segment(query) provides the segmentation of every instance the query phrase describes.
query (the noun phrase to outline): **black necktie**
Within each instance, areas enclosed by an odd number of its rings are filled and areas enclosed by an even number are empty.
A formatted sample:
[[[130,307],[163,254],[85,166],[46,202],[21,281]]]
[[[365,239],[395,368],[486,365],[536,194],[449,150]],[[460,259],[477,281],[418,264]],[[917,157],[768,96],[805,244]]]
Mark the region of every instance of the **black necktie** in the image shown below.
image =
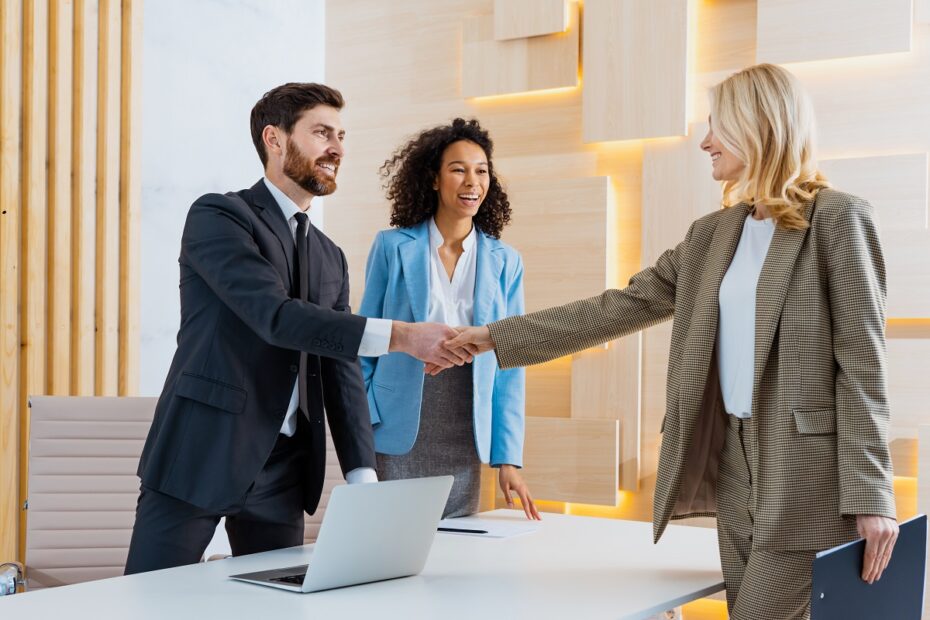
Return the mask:
[[[299,299],[308,301],[309,258],[308,245],[308,239],[309,217],[304,213],[298,213],[294,215],[297,222],[296,242],[297,254]],[[306,351],[301,351],[299,359],[298,390],[300,411],[309,419],[308,397],[307,390],[307,377],[308,357]]]

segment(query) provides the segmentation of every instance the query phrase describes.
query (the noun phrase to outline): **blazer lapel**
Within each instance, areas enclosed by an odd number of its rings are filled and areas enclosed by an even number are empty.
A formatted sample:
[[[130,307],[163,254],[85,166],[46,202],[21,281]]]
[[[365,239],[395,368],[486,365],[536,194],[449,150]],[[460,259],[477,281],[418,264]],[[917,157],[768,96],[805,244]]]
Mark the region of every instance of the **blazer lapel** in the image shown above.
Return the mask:
[[[289,288],[293,286],[293,274],[297,272],[294,264],[295,252],[295,244],[289,227],[279,206],[265,184],[262,178],[249,190],[253,203],[261,209],[260,217],[269,227],[278,239],[283,249],[288,268],[288,284]]]
[[[428,222],[425,222],[404,231],[413,238],[399,245],[399,251],[405,283],[412,311],[416,322],[422,322],[426,320],[428,312],[429,284],[429,264],[430,254],[428,228]]]
[[[500,248],[497,241],[476,230],[477,234],[476,253],[476,277],[474,297],[473,325],[483,326],[491,320],[490,316],[504,264],[500,254]]]
[[[790,230],[776,228],[758,280],[756,294],[756,305],[752,410],[756,411],[756,399],[762,372],[772,346],[786,298],[791,274],[804,241],[810,228],[799,230]],[[805,205],[804,216],[809,222],[814,205],[813,201]]]
[[[685,374],[695,381],[691,392],[699,396],[694,408],[695,413],[700,410],[700,395],[703,394],[710,362],[715,348],[719,317],[719,291],[722,280],[734,256],[749,207],[741,203],[727,209],[721,218],[712,238],[711,251],[706,258],[707,263],[694,306],[694,314],[686,351],[691,353],[694,357],[689,359],[689,364],[698,372]]]

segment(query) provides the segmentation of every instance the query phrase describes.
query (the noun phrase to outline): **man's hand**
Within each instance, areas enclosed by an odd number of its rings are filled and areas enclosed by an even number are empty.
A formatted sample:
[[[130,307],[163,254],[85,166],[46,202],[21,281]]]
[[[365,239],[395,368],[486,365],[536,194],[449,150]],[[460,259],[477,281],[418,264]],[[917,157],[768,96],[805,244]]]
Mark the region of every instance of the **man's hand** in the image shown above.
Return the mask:
[[[436,369],[434,374],[441,370],[455,365],[459,366],[472,361],[472,356],[462,348],[454,349],[444,346],[445,342],[457,335],[456,330],[448,326],[437,323],[408,323],[400,321],[393,321],[389,348],[390,352],[400,351],[408,354],[426,363],[428,369]]]
[[[899,530],[898,525],[894,519],[875,515],[857,515],[857,528],[859,536],[866,540],[862,573],[861,578],[870,584],[878,580],[889,563]]]
[[[458,356],[469,355],[469,362],[476,355],[494,349],[494,344],[487,326],[477,327],[465,327],[461,326],[454,328],[455,337],[445,342],[445,347],[451,352],[455,352]],[[445,368],[436,364],[426,363],[425,373],[435,376]]]

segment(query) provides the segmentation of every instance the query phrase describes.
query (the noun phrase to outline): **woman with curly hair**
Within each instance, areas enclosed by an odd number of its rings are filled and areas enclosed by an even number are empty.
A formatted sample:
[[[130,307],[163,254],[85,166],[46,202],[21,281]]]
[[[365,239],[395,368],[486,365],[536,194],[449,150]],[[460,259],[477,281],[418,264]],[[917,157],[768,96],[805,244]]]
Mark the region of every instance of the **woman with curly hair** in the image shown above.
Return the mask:
[[[396,151],[381,167],[394,228],[377,233],[367,261],[365,290],[359,313],[368,317],[416,321],[434,321],[454,326],[479,325],[523,312],[522,260],[518,252],[498,239],[504,226],[510,221],[510,203],[494,172],[491,160],[493,145],[488,133],[474,120],[457,120],[422,132]],[[517,493],[528,518],[540,518],[520,471],[524,433],[524,369],[500,370],[492,357],[484,356],[435,376],[425,375],[423,363],[404,353],[392,353],[379,358],[361,358],[376,443],[378,478],[384,480],[453,474],[454,482],[443,517],[465,516],[478,511],[481,461],[499,469],[499,483],[509,506],[513,506],[512,493]]]

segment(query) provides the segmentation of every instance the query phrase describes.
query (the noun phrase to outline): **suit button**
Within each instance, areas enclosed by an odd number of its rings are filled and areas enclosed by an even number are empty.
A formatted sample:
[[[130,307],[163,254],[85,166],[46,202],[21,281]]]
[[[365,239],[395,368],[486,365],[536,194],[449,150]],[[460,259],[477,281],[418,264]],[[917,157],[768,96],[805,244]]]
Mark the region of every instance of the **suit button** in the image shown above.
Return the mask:
[[[336,346],[336,351],[340,352],[343,351],[343,345],[340,344]]]
[[[297,365],[293,365],[292,363],[289,368],[290,372],[295,373],[299,371],[299,369]]]
[[[320,346],[321,342],[319,339],[314,339],[312,343],[314,347],[315,346]]]

